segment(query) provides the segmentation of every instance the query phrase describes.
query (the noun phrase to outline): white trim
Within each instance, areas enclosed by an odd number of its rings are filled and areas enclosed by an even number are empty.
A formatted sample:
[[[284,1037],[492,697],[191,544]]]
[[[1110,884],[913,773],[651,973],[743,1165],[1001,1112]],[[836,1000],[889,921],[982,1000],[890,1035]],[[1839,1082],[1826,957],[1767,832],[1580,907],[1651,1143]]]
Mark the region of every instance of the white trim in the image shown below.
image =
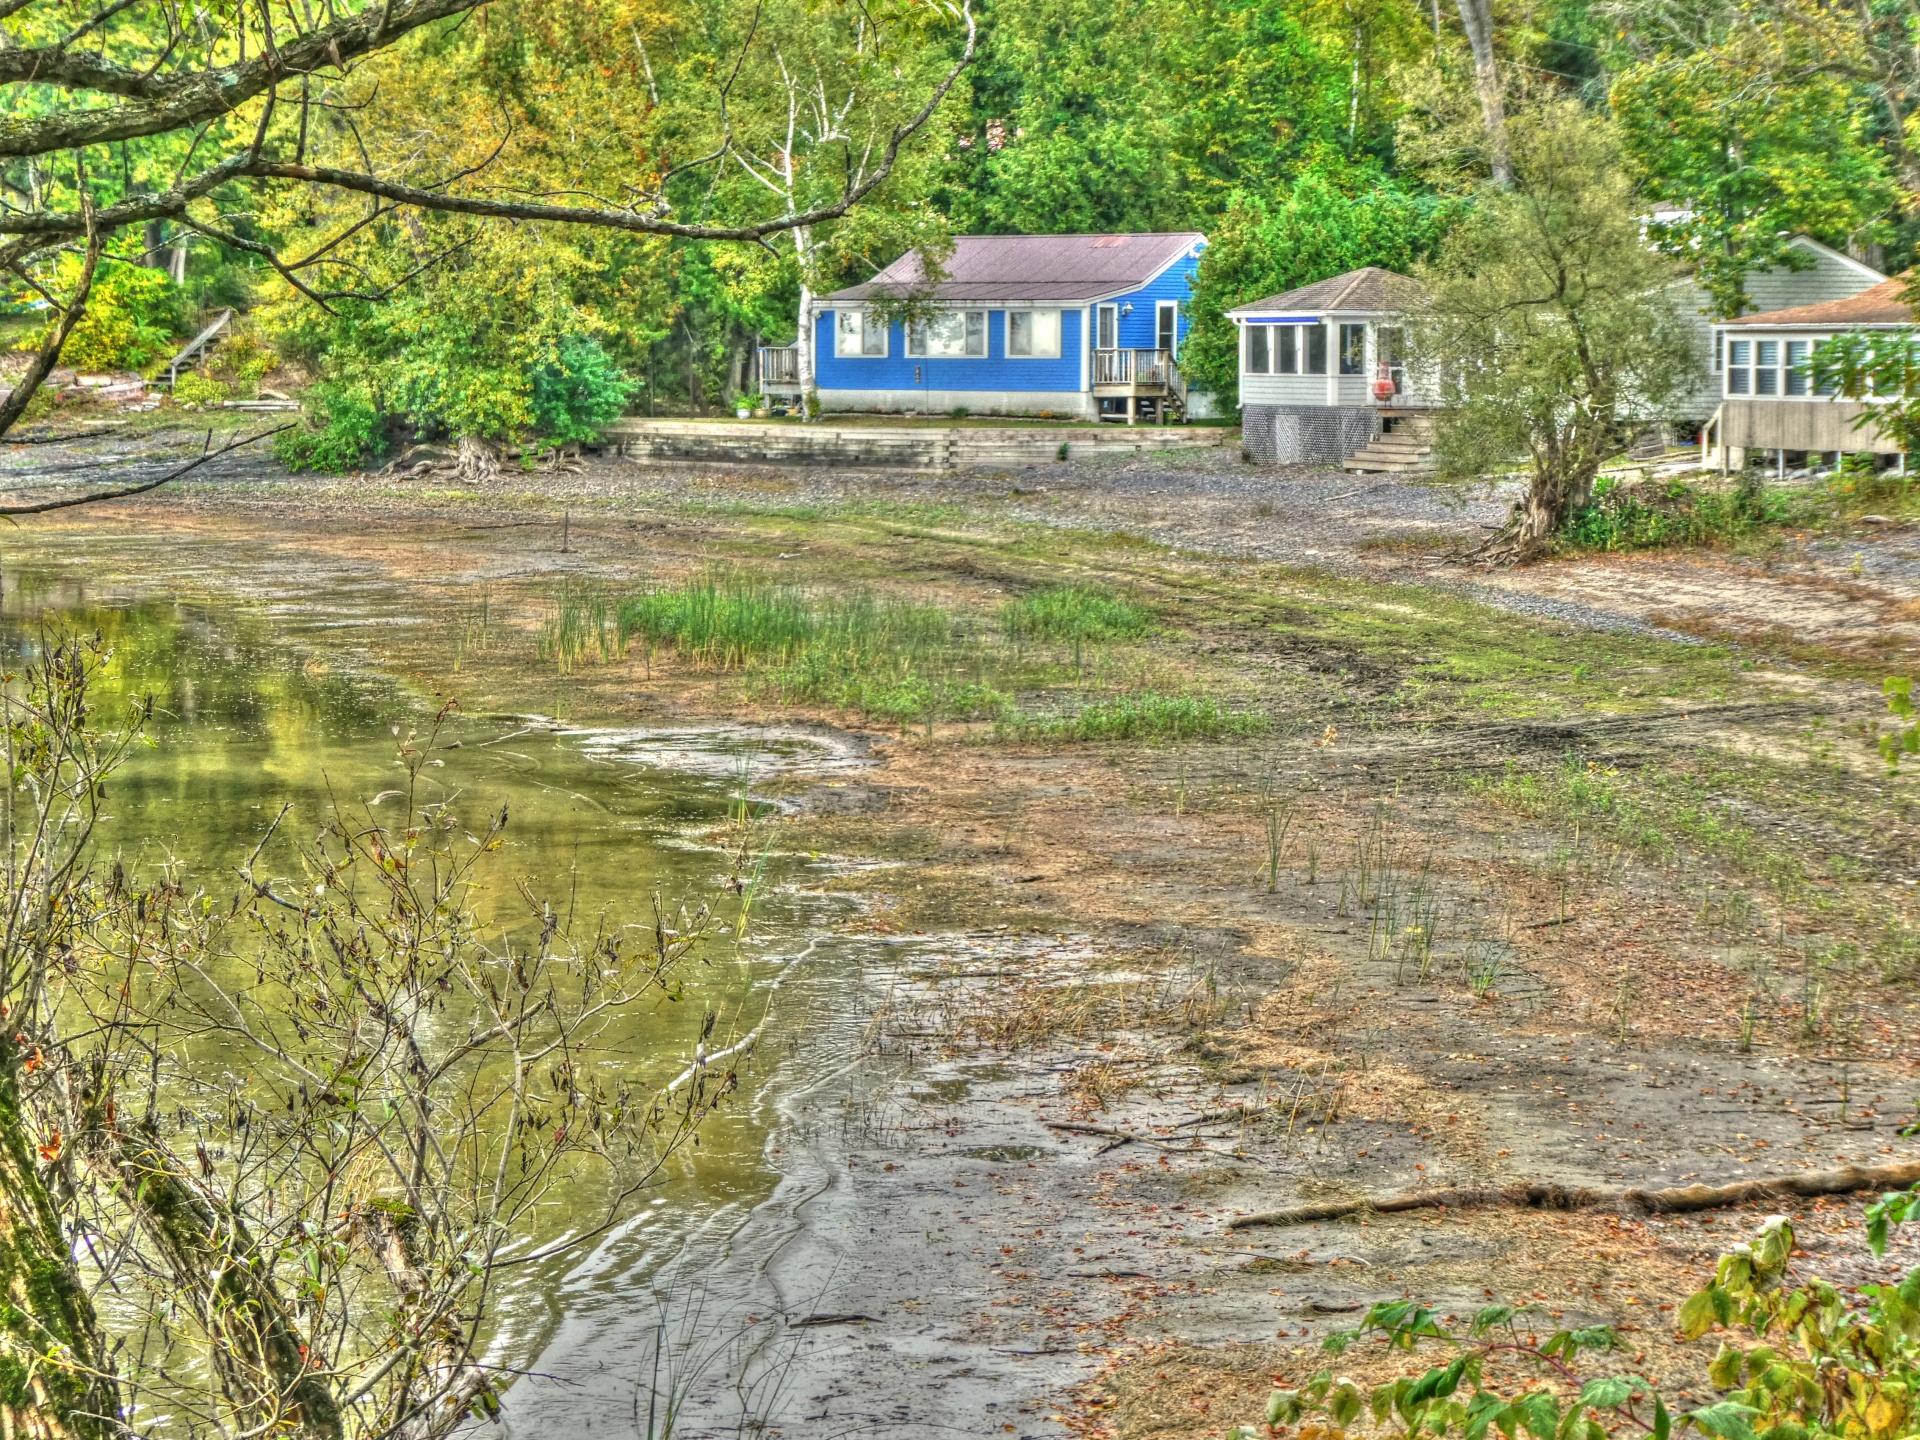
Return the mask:
[[[1179,348],[1179,302],[1175,300],[1155,300],[1155,341],[1157,349],[1161,330],[1161,318],[1163,313],[1170,311],[1173,317],[1169,335],[1168,350],[1171,357],[1177,360]]]

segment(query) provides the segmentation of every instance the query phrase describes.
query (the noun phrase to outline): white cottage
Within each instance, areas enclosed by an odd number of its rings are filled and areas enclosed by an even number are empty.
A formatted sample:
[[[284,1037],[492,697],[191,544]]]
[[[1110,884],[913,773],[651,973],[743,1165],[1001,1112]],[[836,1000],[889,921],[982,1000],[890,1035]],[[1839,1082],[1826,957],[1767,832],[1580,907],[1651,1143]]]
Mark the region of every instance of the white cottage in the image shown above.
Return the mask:
[[[1865,452],[1883,456],[1899,455],[1899,445],[1878,433],[1867,414],[1867,402],[1845,398],[1815,383],[1810,371],[1810,358],[1821,343],[1845,332],[1910,331],[1916,318],[1906,296],[1912,276],[1885,280],[1846,298],[1742,316],[1714,327],[1712,370],[1718,407],[1702,433],[1703,460],[1722,469],[1741,469],[1757,451],[1783,471],[1815,455]]]
[[[1391,470],[1419,468],[1428,461],[1431,411],[1437,399],[1408,379],[1403,328],[1396,317],[1419,292],[1410,278],[1378,267],[1366,267],[1227,311],[1239,331],[1239,383],[1244,451],[1250,459],[1283,463],[1345,463],[1351,468]]]

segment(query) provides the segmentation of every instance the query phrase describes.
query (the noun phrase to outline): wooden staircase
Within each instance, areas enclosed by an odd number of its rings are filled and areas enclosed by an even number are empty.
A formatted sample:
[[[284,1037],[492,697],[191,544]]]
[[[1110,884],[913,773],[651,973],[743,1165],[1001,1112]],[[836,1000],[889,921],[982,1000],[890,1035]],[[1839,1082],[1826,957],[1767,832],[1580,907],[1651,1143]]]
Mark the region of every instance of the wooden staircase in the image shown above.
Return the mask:
[[[1341,461],[1342,468],[1352,472],[1397,473],[1427,472],[1433,469],[1433,423],[1430,416],[1416,414],[1386,415],[1382,419],[1382,429],[1368,445]]]

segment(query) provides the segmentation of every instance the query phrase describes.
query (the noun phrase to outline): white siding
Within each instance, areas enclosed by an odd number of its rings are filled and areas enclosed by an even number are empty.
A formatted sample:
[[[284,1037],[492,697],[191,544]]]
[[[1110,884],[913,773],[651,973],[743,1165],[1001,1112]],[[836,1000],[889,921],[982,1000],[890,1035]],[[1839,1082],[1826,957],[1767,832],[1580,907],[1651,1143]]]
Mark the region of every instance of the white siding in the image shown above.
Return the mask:
[[[1328,401],[1327,377],[1323,375],[1251,375],[1243,373],[1240,379],[1240,394],[1242,403],[1294,406],[1311,405],[1326,405]]]
[[[1344,406],[1358,406],[1372,403],[1370,378],[1364,376],[1338,376],[1338,396],[1337,403]]]
[[[1813,268],[1796,272],[1778,266],[1750,274],[1746,280],[1749,313],[1763,313],[1847,298],[1875,285],[1882,277],[1817,248],[1800,246],[1814,261]],[[1712,339],[1709,300],[1703,288],[1690,279],[1678,282],[1669,290],[1677,313],[1691,331],[1702,378],[1680,411],[1687,418],[1699,420],[1710,418],[1721,399],[1721,379],[1711,371]]]

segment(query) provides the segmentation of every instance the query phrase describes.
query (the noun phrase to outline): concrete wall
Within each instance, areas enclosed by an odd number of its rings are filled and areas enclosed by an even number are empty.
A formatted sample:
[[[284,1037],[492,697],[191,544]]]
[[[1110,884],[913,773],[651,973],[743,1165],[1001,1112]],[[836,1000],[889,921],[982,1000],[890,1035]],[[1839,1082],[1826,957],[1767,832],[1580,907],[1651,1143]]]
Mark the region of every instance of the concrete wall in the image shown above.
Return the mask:
[[[1328,407],[1324,402],[1318,405],[1290,406],[1251,404],[1242,405],[1242,450],[1249,460],[1279,464],[1313,462],[1333,464],[1365,447],[1378,431],[1378,414],[1371,406]]]
[[[1797,399],[1727,399],[1724,403],[1721,444],[1738,449],[1870,452],[1891,455],[1901,453],[1897,444],[1880,436],[1865,418],[1866,406],[1853,400]]]
[[[1161,449],[1215,447],[1232,442],[1234,431],[1222,428],[1189,429],[1183,427],[1019,428],[760,424],[690,421],[622,420],[606,428],[606,440],[629,458],[735,463],[886,466],[925,469],[971,466],[1016,468],[1087,456],[1132,454]]]

